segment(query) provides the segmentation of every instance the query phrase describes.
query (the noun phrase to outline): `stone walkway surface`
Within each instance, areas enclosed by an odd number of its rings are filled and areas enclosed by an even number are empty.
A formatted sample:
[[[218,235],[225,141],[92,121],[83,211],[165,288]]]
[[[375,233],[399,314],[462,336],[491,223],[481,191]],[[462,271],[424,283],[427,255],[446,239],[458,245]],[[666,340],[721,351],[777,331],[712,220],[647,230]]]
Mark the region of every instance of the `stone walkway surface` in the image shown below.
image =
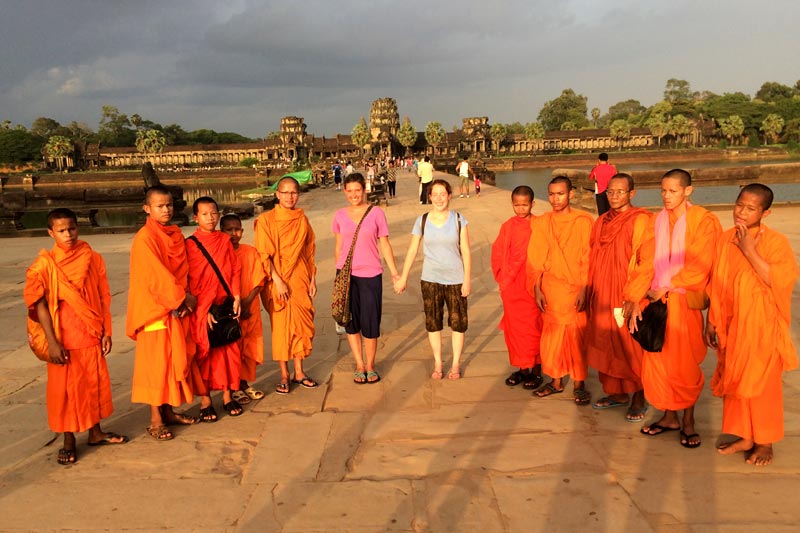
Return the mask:
[[[485,185],[480,198],[453,198],[451,207],[468,217],[474,261],[470,316],[461,381],[431,381],[432,359],[424,329],[417,260],[406,294],[394,295],[388,275],[384,277],[384,312],[377,367],[383,379],[372,386],[352,382],[354,367],[346,339],[336,334],[328,305],[334,271],[331,225],[334,209],[347,205],[342,193],[320,188],[303,195],[300,201],[317,233],[318,286],[315,348],[305,367],[322,385],[316,389],[293,388],[289,396],[273,393],[280,374],[270,360],[260,367],[256,386],[268,392],[264,399],[250,404],[241,418],[225,417],[218,393],[215,397],[220,422],[177,428],[174,441],[157,442],[145,435],[149,408],[130,402],[134,344],[124,336],[131,234],[90,236],[87,241],[106,258],[113,297],[114,345],[109,362],[116,411],[102,427],[131,436],[128,445],[87,448],[85,433],[78,436],[78,463],[66,468],[55,463],[62,439],[48,430],[45,407],[46,370],[27,348],[21,295],[25,270],[40,249],[52,246],[49,238],[0,240],[0,421],[0,530],[283,531],[671,531],[795,531],[800,518],[798,494],[800,466],[800,372],[785,374],[786,439],[776,445],[776,463],[764,469],[745,464],[742,455],[722,457],[713,449],[721,428],[722,403],[706,388],[697,407],[697,423],[704,445],[692,451],[679,446],[677,432],[649,438],[624,419],[624,408],[601,411],[576,406],[568,394],[539,400],[520,387],[510,388],[503,383],[510,370],[501,332],[496,329],[503,310],[490,268],[490,248],[502,222],[511,215],[509,192]],[[416,200],[417,180],[401,172],[397,197],[386,210],[397,264],[402,266],[414,218],[425,210]],[[800,252],[800,207],[777,207],[767,222],[790,237],[795,250]],[[800,337],[798,290],[793,297],[793,337]],[[537,191],[536,214],[549,210],[544,191]],[[593,371],[587,383],[595,399],[603,393]],[[710,350],[703,366],[708,380],[717,358]],[[725,228],[731,225],[730,210],[718,212]],[[449,336],[445,330],[445,369],[450,357]],[[244,242],[252,242],[251,224],[247,221]],[[647,420],[658,416],[651,407]]]

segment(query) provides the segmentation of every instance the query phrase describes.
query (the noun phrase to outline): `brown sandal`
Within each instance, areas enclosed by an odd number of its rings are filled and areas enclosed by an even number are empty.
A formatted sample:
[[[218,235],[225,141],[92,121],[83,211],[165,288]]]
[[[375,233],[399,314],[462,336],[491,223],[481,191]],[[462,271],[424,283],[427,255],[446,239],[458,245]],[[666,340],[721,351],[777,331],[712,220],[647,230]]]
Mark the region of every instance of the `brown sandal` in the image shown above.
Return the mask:
[[[145,428],[150,437],[158,441],[164,441],[171,440],[175,437],[170,430],[164,425],[160,425],[156,426],[149,426]]]

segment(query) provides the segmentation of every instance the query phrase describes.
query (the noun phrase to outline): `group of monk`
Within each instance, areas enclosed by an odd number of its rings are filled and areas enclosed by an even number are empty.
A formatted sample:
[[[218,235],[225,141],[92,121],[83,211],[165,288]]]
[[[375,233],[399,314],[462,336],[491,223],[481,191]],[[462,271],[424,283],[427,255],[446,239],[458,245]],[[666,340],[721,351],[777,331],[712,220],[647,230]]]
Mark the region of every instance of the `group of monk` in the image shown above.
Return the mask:
[[[172,192],[161,185],[147,189],[143,208],[148,219],[134,237],[130,256],[130,282],[125,333],[136,342],[131,401],[150,405],[150,422],[145,432],[159,442],[175,438],[170,426],[218,421],[210,392],[222,391],[223,407],[230,417],[244,414],[242,406],[265,395],[248,383],[256,378],[256,367],[264,358],[260,304],[267,309],[272,325],[272,355],[281,365],[283,392],[289,392],[288,360],[294,359],[294,383],[313,389],[318,384],[303,371],[302,361],[310,352],[314,332],[312,299],[315,294],[314,234],[302,210],[295,209],[300,186],[293,178],[283,178],[278,186],[279,205],[255,220],[255,248],[241,243],[242,225],[238,215],[220,215],[217,203],[210,197],[197,198],[192,209],[198,230],[186,240],[179,226],[169,225],[174,213]],[[50,251],[43,250],[28,270],[24,296],[31,320],[38,325],[46,340],[48,421],[52,431],[64,433],[64,442],[56,461],[67,466],[77,461],[76,432],[89,431],[89,446],[128,443],[128,436],[102,431],[99,422],[113,412],[109,377],[105,357],[111,350],[110,292],[103,259],[78,237],[77,217],[70,209],[58,208],[48,214],[48,233],[56,243]],[[212,343],[210,335],[223,318],[216,309],[229,309],[230,317],[239,319],[239,338]],[[200,397],[200,417],[177,412],[173,408],[191,402]]]
[[[549,213],[533,216],[534,194],[530,187],[520,186],[512,192],[513,217],[503,224],[492,250],[492,267],[504,306],[503,331],[514,371],[505,381],[510,386],[521,384],[541,398],[565,392],[565,379],[572,378],[574,402],[600,409],[626,407],[625,420],[643,422],[650,404],[664,414],[641,428],[641,433],[651,437],[678,430],[682,447],[696,448],[702,443],[695,426],[694,409],[705,383],[701,365],[708,347],[716,348],[719,360],[710,385],[715,395],[723,397],[723,432],[737,437],[716,447],[721,454],[744,452],[748,463],[762,466],[773,462],[773,444],[783,438],[782,372],[798,366],[790,334],[790,299],[799,268],[787,239],[764,224],[774,198],[771,189],[758,183],[742,187],[733,209],[734,227],[723,233],[716,216],[690,202],[691,176],[677,168],[666,173],[660,183],[664,207],[657,215],[633,206],[634,180],[629,174],[614,174],[605,190],[610,209],[596,219],[571,205],[575,191],[568,177],[555,177],[548,186]],[[276,207],[256,218],[253,247],[240,243],[243,227],[237,215],[222,215],[211,197],[200,197],[192,207],[197,230],[188,240],[172,221],[174,209],[171,191],[159,185],[148,189],[145,200],[146,223],[135,235],[131,250],[126,333],[136,344],[131,401],[151,406],[147,434],[160,442],[175,438],[170,426],[217,421],[211,391],[222,391],[223,407],[230,417],[242,415],[244,405],[265,395],[250,385],[264,356],[260,304],[270,315],[273,360],[279,361],[281,379],[275,393],[288,394],[293,383],[309,388],[319,386],[302,368],[312,349],[316,287],[315,235],[303,210],[298,208],[299,184],[289,176],[278,181]],[[55,209],[48,215],[48,232],[55,244],[50,251],[42,251],[28,271],[24,295],[30,318],[41,326],[47,343],[47,409],[50,428],[65,435],[57,461],[68,466],[77,460],[75,432],[89,431],[89,446],[124,444],[128,437],[100,429],[100,421],[113,412],[106,356],[112,349],[110,295],[103,258],[78,238],[77,216],[69,209]],[[644,310],[656,301],[668,308],[662,351],[647,352],[633,339]],[[228,305],[241,326],[241,339],[212,347],[209,334],[221,319],[213,310]],[[597,370],[605,396],[592,403],[586,383],[589,365]],[[177,412],[174,408],[194,401],[200,397],[200,417]]]
[[[599,409],[626,408],[625,420],[642,422],[650,404],[664,413],[639,431],[650,437],[678,430],[682,447],[700,447],[701,438],[695,427],[694,409],[705,383],[701,366],[709,346],[717,350],[718,362],[710,385],[714,394],[723,398],[723,433],[736,437],[717,446],[719,454],[744,453],[747,463],[763,466],[773,461],[773,444],[783,438],[782,372],[797,368],[797,355],[790,336],[790,302],[799,268],[787,238],[763,224],[773,202],[773,191],[760,183],[742,187],[733,210],[734,227],[724,233],[716,216],[690,201],[692,186],[690,173],[675,168],[661,178],[662,210],[655,214],[633,206],[634,180],[629,174],[616,173],[605,190],[610,209],[596,219],[570,205],[575,192],[569,177],[556,177],[547,185],[551,211],[541,216],[533,216],[534,192],[527,186],[517,187],[512,194],[513,217],[504,223],[492,249],[492,266],[505,309],[500,326],[504,333],[511,365],[518,368],[505,380],[508,386],[522,385],[540,398],[564,392],[564,378],[572,377],[574,403]],[[634,338],[648,304],[663,302],[667,310],[663,344],[659,352],[646,351]],[[593,402],[585,384],[589,365],[596,370],[605,396]],[[545,373],[552,379],[543,385]]]

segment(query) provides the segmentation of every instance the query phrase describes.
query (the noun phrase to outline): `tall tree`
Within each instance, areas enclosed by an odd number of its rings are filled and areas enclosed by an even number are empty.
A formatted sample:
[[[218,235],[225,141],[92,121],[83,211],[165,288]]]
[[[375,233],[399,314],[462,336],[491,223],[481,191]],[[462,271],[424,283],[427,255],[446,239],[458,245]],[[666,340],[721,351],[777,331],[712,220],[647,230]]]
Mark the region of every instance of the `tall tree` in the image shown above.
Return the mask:
[[[72,141],[67,137],[56,135],[49,138],[45,146],[45,150],[49,157],[53,158],[56,162],[59,171],[63,171],[66,166],[66,158],[74,149]]]
[[[631,126],[625,119],[616,119],[610,126],[610,134],[612,138],[618,142],[620,150],[622,148],[625,141],[630,138],[631,132]]]
[[[664,92],[664,100],[672,104],[680,102],[687,102],[693,99],[693,95],[689,82],[681,79],[672,78],[667,80]]]
[[[370,141],[370,133],[365,118],[361,117],[360,121],[354,126],[351,132],[351,138],[354,144],[359,147],[362,153],[362,158],[364,153],[364,146]]]
[[[645,127],[649,128],[652,135],[656,137],[657,141],[657,146],[660,147],[661,139],[669,133],[669,123],[663,114],[653,114],[644,123]]]
[[[772,113],[763,120],[760,130],[765,134],[765,141],[768,139],[772,139],[773,143],[776,143],[785,123],[783,118],[776,114]]]
[[[525,132],[526,139],[531,140],[540,139],[544,137],[544,129],[542,125],[537,122],[532,122],[525,125]]]
[[[406,148],[406,154],[410,153],[410,148],[417,142],[417,133],[408,116],[405,116],[398,131],[397,138],[401,145]]]
[[[676,142],[681,142],[684,138],[691,130],[692,125],[688,118],[681,114],[677,114],[671,118],[668,123],[668,127],[669,133],[675,137]]]
[[[139,151],[144,154],[145,160],[149,159],[150,154],[160,153],[163,149],[166,143],[165,135],[160,130],[151,129],[147,130],[138,130],[136,133],[136,146]]]
[[[608,112],[602,119],[601,123],[608,125],[619,119],[627,120],[630,122],[633,118],[643,114],[647,110],[637,99],[629,99],[624,101],[621,101],[609,107]]]
[[[550,101],[546,102],[540,111],[538,116],[538,120],[547,131],[558,130],[565,122],[572,122],[578,128],[584,127],[590,125],[587,116],[587,97],[575,93],[573,89],[569,88],[563,90],[560,96]]]
[[[595,107],[591,109],[591,113],[592,119],[594,129],[595,128],[599,127],[598,126],[599,119],[601,115],[601,112],[599,108]]]
[[[134,146],[135,142],[135,134],[130,127],[131,125],[130,121],[126,115],[120,113],[117,107],[108,105],[102,106],[102,116],[99,125],[98,135],[101,143],[107,146],[119,147],[120,146]]]
[[[499,154],[500,147],[502,143],[505,139],[508,134],[508,130],[503,124],[499,123],[494,123],[490,128],[490,136],[493,141],[495,145],[496,153]]]
[[[438,145],[443,141],[445,135],[445,131],[439,122],[433,121],[427,124],[424,134],[427,141],[429,145],[433,146],[435,152]]]
[[[93,137],[94,133],[85,123],[76,121],[71,121],[67,128],[69,132],[68,136],[75,142],[80,142],[89,141]]]
[[[755,98],[764,102],[770,103],[785,99],[790,98],[795,94],[795,90],[791,87],[777,82],[765,82],[755,94]]]
[[[730,144],[734,144],[734,139],[737,139],[741,136],[745,129],[744,123],[740,117],[736,115],[732,115],[725,119],[718,120],[719,127],[719,131],[729,140]]]
[[[59,122],[51,118],[45,117],[38,117],[31,124],[30,132],[43,138],[44,139],[48,139],[54,135],[60,135],[64,133],[62,130],[64,129]]]
[[[31,163],[37,161],[41,162],[43,147],[45,143],[44,139],[29,132],[16,130],[0,126],[0,164],[11,165],[17,165]]]

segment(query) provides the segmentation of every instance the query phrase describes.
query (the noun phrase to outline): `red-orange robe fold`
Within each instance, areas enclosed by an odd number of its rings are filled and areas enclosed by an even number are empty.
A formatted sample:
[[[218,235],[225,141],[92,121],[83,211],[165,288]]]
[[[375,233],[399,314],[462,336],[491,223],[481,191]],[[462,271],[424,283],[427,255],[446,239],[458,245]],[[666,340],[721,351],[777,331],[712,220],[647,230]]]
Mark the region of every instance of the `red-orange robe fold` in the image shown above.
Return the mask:
[[[624,300],[638,302],[645,296],[648,287],[641,283],[634,289],[635,271],[641,268],[641,258],[642,242],[653,237],[647,234],[651,214],[644,209],[631,207],[622,212],[608,211],[594,222],[590,243],[590,255],[587,297],[587,327],[585,333],[587,364],[598,370],[599,379],[606,394],[632,393],[642,390],[641,375],[642,353],[641,347],[631,336],[625,322],[620,328],[614,317],[614,308],[621,308]]]
[[[586,322],[586,311],[578,312],[575,304],[581,290],[586,286],[588,278],[589,242],[593,220],[588,213],[573,208],[567,213],[556,214],[550,212],[531,220],[532,232],[528,248],[529,292],[533,293],[533,285],[541,276],[543,292],[546,300],[546,308],[543,314],[543,326],[540,345],[543,372],[554,378],[570,375],[574,380],[581,381],[586,379],[588,370],[585,355],[584,337]]]
[[[246,319],[240,319],[243,335],[239,345],[242,359],[240,373],[242,380],[251,381],[256,380],[256,366],[262,364],[264,359],[264,344],[261,311],[261,303],[259,298],[255,297],[249,307],[250,316]],[[266,277],[262,263],[256,249],[252,246],[240,243],[236,250],[241,266],[241,298],[247,297],[254,289],[265,286]]]
[[[43,250],[26,273],[24,299],[31,318],[38,321],[36,303],[45,297],[54,325],[58,324],[57,338],[70,355],[65,365],[47,364],[48,376],[46,398],[49,426],[55,432],[79,432],[87,430],[112,414],[113,410],[110,382],[106,360],[102,353],[101,342],[102,337],[111,335],[110,291],[103,259],[86,242],[78,241],[70,249],[56,246],[49,252]]]
[[[693,406],[697,401],[704,385],[704,377],[700,365],[704,359],[707,351],[703,338],[703,317],[700,309],[690,308],[687,299],[688,293],[693,292],[695,296],[703,294],[707,286],[717,240],[721,230],[720,222],[713,214],[701,207],[693,205],[687,208],[684,267],[672,279],[667,304],[668,314],[664,344],[661,353],[643,352],[642,378],[646,399],[660,410],[680,410]],[[652,272],[653,252],[646,254],[644,270]],[[670,216],[670,239],[675,222]],[[655,215],[650,224],[654,233]],[[684,289],[686,293],[682,293],[673,289]]]
[[[531,233],[531,219],[514,216],[501,225],[499,234],[492,246],[491,259],[492,270],[499,287],[504,313],[498,327],[503,331],[511,365],[523,369],[531,368],[540,363],[540,342],[542,326],[542,317],[532,294],[527,291],[526,272],[527,251]]]
[[[184,302],[188,285],[188,264],[183,236],[179,227],[162,225],[152,219],[148,218],[144,227],[139,230],[133,240],[130,256],[130,282],[126,322],[126,333],[136,344],[132,392],[132,402],[153,405],[169,404],[175,406],[192,401],[193,393],[204,394],[204,389],[193,357],[194,347],[189,334],[189,318],[178,319],[173,312]]]
[[[267,285],[262,293],[266,300],[265,305],[270,317],[272,332],[272,359],[278,361],[287,361],[294,358],[304,358],[311,353],[314,334],[314,305],[309,293],[310,285],[316,274],[315,257],[315,236],[310,224],[302,209],[286,209],[278,205],[273,209],[259,216],[255,223],[254,242],[267,275]],[[270,259],[282,280],[288,285],[290,294],[288,302],[281,302],[273,298],[269,264]]]
[[[212,267],[195,242],[190,239],[185,242],[189,267],[189,288],[191,293],[197,297],[197,307],[190,320],[192,337],[196,346],[195,358],[205,385],[208,390],[239,390],[241,355],[239,343],[235,342],[222,346],[212,348],[209,344],[208,333],[208,315],[211,305],[224,303],[228,295]],[[203,246],[214,261],[234,297],[240,296],[241,276],[241,265],[228,235],[220,231],[206,232],[199,229],[193,235]]]
[[[792,290],[798,277],[798,266],[791,246],[785,236],[763,225],[750,232],[762,232],[755,249],[770,266],[770,287],[763,281],[737,245],[736,227],[722,234],[717,244],[715,261],[708,292],[711,299],[709,311],[709,323],[715,325],[719,346],[717,350],[718,362],[711,383],[713,394],[723,397],[723,432],[764,444],[781,440],[784,435],[782,381],[782,371],[798,368],[798,358],[790,335]]]

